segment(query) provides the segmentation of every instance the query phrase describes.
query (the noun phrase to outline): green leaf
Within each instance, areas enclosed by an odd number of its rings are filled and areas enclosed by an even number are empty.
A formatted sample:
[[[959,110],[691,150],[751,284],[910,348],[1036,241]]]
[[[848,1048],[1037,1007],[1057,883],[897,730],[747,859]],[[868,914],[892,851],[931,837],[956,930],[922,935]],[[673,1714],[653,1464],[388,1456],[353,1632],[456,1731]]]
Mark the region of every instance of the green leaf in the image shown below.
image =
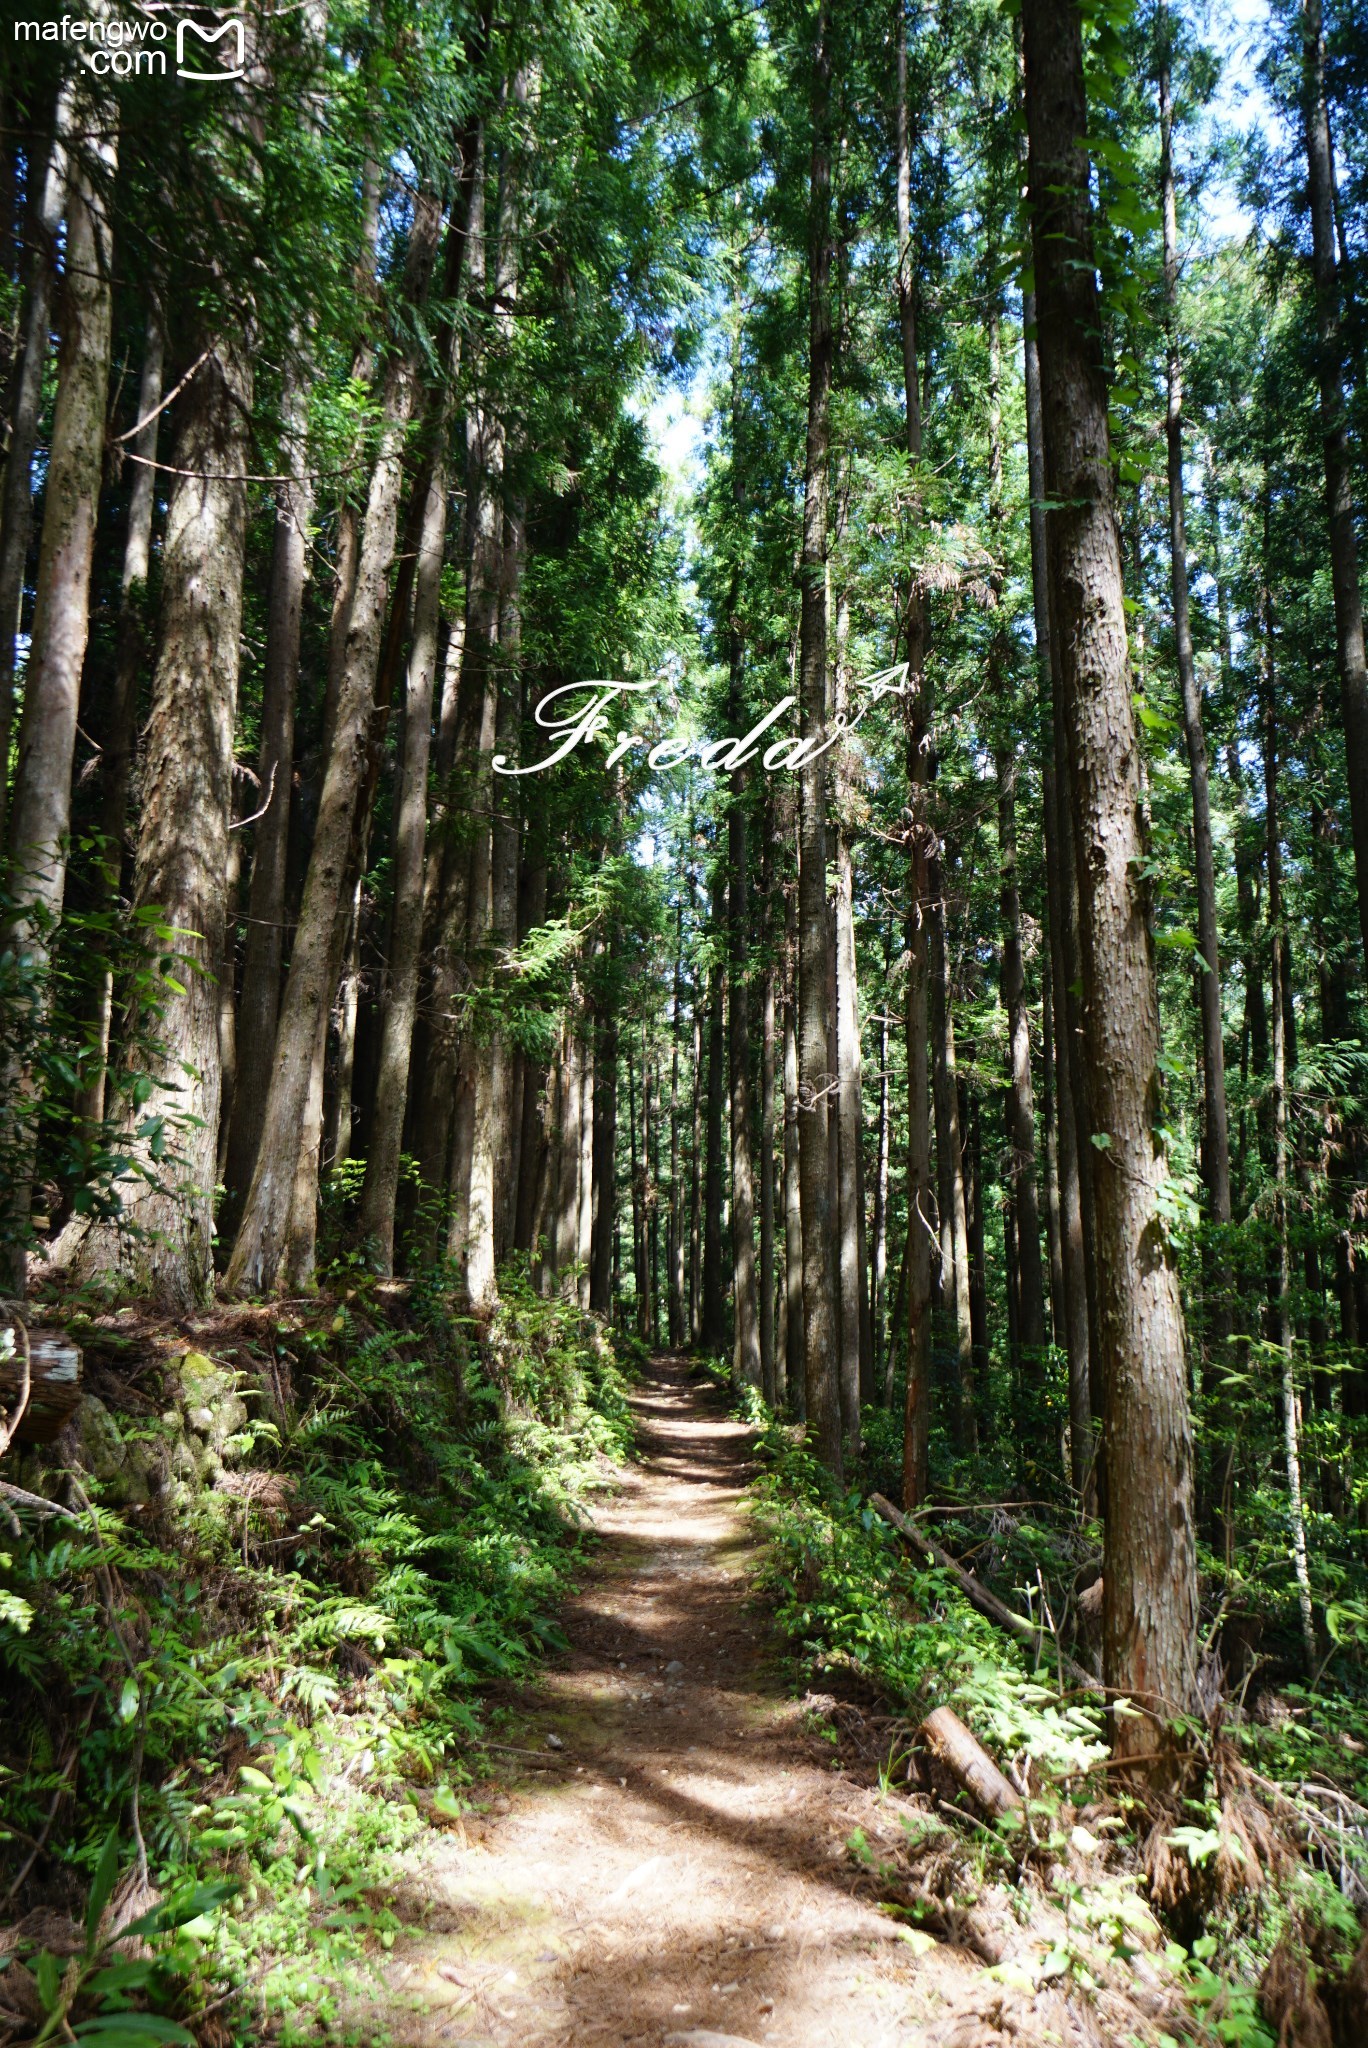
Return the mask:
[[[102,1915],[111,1896],[117,1879],[119,1866],[119,1846],[117,1829],[112,1829],[106,1839],[92,1883],[86,1911],[85,1926],[88,1953],[93,1952]]]
[[[139,1700],[139,1690],[136,1678],[131,1675],[125,1678],[121,1692],[118,1711],[120,1720],[126,1723],[132,1721],[138,1712]]]
[[[230,1880],[197,1885],[140,1916],[121,1931],[124,1938],[145,1938],[186,1924],[203,1913],[216,1908],[239,1892],[240,1886]]]
[[[35,1976],[39,1997],[46,2012],[51,2013],[57,2005],[60,1996],[61,1982],[61,1971],[57,1958],[49,1951],[43,1950],[38,1957],[35,1969]]]
[[[197,2048],[195,2036],[180,2024],[160,2016],[134,2013],[112,2013],[80,2024],[74,2030],[76,2039],[82,2042],[118,2044],[118,2048],[163,2048],[163,2044],[186,2044],[186,2048]]]

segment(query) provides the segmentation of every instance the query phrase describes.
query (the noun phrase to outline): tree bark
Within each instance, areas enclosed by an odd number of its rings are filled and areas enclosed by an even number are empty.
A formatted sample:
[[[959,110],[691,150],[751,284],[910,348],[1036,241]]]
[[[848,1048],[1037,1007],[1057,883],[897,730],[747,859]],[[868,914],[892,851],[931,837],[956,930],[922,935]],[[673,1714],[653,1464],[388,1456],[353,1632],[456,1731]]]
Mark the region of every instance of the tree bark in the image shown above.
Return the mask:
[[[1159,1205],[1168,1168],[1153,1135],[1160,1118],[1158,998],[1150,938],[1141,828],[1141,768],[1128,655],[1121,560],[1107,429],[1107,393],[1097,346],[1101,323],[1093,258],[1082,37],[1075,0],[1023,0],[1030,199],[1038,307],[1053,631],[1058,641],[1061,692],[1069,743],[1085,990],[1084,1042],[1090,1125],[1098,1156],[1093,1180],[1100,1360],[1107,1390],[1108,1495],[1104,1603],[1104,1674],[1109,1690],[1130,1698],[1141,1711],[1117,1718],[1113,1746],[1122,1761],[1158,1754],[1157,1778],[1172,1769],[1164,1723],[1194,1703],[1197,1594],[1193,1523],[1193,1449],[1186,1380],[1185,1335],[1176,1264]]]
[[[148,660],[147,582],[150,564],[155,491],[155,462],[163,381],[164,341],[156,312],[149,315],[138,399],[121,576],[114,685],[102,734],[99,823],[102,841],[94,904],[95,911],[113,911],[123,884],[127,851],[129,798],[136,741],[139,685]],[[95,999],[95,1048],[77,1104],[79,1114],[94,1125],[104,1117],[114,994],[113,970],[102,967]],[[107,951],[97,932],[96,950]]]
[[[686,1217],[680,1143],[681,1118],[680,1083],[683,1048],[682,992],[683,988],[683,892],[681,876],[676,911],[671,1020],[670,1145],[670,1216],[667,1318],[671,1350],[682,1349],[688,1339],[686,1292]]]
[[[90,96],[79,102],[93,132],[71,182],[63,282],[57,392],[47,469],[39,568],[11,815],[7,883],[17,906],[4,933],[6,944],[27,967],[46,1012],[45,983],[65,891],[72,776],[81,676],[89,629],[89,599],[102,464],[111,343],[113,247],[109,208],[117,152],[109,103]],[[8,1252],[12,1291],[23,1294],[36,1128],[31,1119],[20,1119],[7,1163]],[[30,1090],[17,1069],[3,1076],[7,1108]]]
[[[927,628],[925,594],[914,580],[907,602],[904,629],[908,664],[906,750],[909,802],[905,1017],[908,1100],[907,1235],[903,1259],[906,1299],[906,1379],[902,1479],[903,1505],[910,1511],[921,1505],[927,1492],[931,1387],[931,1128],[928,1061],[930,968],[928,930],[931,901],[930,856],[936,841],[924,813],[931,774],[931,686],[925,667]],[[898,312],[904,379],[905,446],[914,472],[922,456],[922,416],[916,319],[916,284],[911,224],[911,174],[905,6],[895,0],[896,93],[895,98],[896,213],[898,242]]]
[[[16,372],[13,383],[3,493],[0,499],[0,835],[7,822],[8,771],[13,723],[16,653],[31,522],[33,462],[42,403],[57,260],[57,243],[66,204],[71,149],[79,116],[80,89],[77,76],[68,76],[57,94],[53,130],[36,203],[28,211],[35,243],[23,306]]]
[[[124,1200],[136,1233],[101,1224],[85,1232],[71,1263],[77,1281],[115,1271],[131,1293],[147,1296],[170,1313],[186,1314],[212,1298],[213,1197],[221,1089],[217,973],[223,953],[244,560],[253,378],[250,333],[215,338],[179,399],[174,468],[163,549],[161,632],[143,748],[145,768],[134,885],[134,909],[156,909],[188,961],[176,977],[183,987],[166,991],[157,1029],[161,1047],[146,1065],[153,1094],[129,1116],[132,1129],[150,1115],[165,1117],[172,1126],[175,1161],[157,1184],[135,1185]]]
[[[828,1040],[826,1007],[829,936],[826,872],[826,773],[824,757],[805,760],[799,772],[799,1165],[802,1220],[805,1399],[808,1431],[820,1462],[839,1475],[842,1461],[828,1128]],[[827,651],[828,461],[833,353],[831,306],[831,65],[827,0],[819,0],[811,62],[808,239],[809,345],[808,398],[800,585],[799,695],[803,735],[817,741],[824,732],[827,714]]]
[[[776,1368],[775,1307],[775,1150],[774,1107],[776,1076],[776,1012],[775,969],[771,949],[767,943],[763,976],[762,1012],[760,1136],[760,1177],[761,1199],[759,1294],[759,1333],[762,1386],[765,1400],[773,1409],[779,1405],[780,1384]],[[767,925],[771,914],[772,885],[767,858],[765,910]]]
[[[705,1351],[720,1356],[726,1348],[725,1284],[723,1270],[722,1216],[725,1174],[724,1157],[725,1033],[723,949],[725,945],[726,874],[720,861],[713,875],[711,921],[718,951],[709,974],[707,1029],[706,1164],[704,1177],[702,1231],[703,1241],[701,1339]]]
[[[1035,295],[1023,292],[1024,368],[1031,503],[1030,522],[1033,602],[1039,698],[1047,737],[1042,779],[1050,980],[1056,1038],[1055,1078],[1064,1317],[1055,1341],[1063,1340],[1068,1369],[1072,1482],[1085,1521],[1097,1511],[1095,1423],[1101,1418],[1092,1401],[1091,1380],[1096,1367],[1091,1334],[1089,1239],[1084,1118],[1080,1115],[1079,1034],[1074,1019],[1078,999],[1069,992],[1078,975],[1077,896],[1072,834],[1061,800],[1061,789],[1070,786],[1057,645],[1051,626],[1044,447]]]
[[[264,813],[254,827],[254,856],[249,887],[238,1032],[249,1053],[233,1098],[226,1171],[226,1217],[237,1218],[255,1166],[271,1073],[284,959],[287,872],[294,769],[294,728],[304,591],[308,576],[309,540],[314,501],[307,445],[307,393],[301,364],[287,365],[281,393],[282,435],[291,482],[278,485],[267,617],[258,771]]]
[[[934,899],[930,910],[931,1028],[934,1064],[933,1083],[937,1153],[949,1214],[942,1217],[942,1246],[949,1242],[950,1258],[942,1273],[943,1296],[953,1315],[956,1338],[957,1384],[953,1427],[958,1447],[969,1452],[977,1448],[977,1420],[974,1396],[973,1341],[967,1211],[946,922],[946,910],[939,861],[933,862],[930,881]]]
[[[1285,941],[1281,878],[1281,831],[1279,817],[1276,697],[1272,605],[1265,602],[1263,695],[1264,763],[1268,895],[1267,908],[1272,967],[1271,1089],[1274,1155],[1274,1271],[1270,1317],[1272,1340],[1281,1358],[1280,1385],[1292,1555],[1308,1678],[1316,1674],[1317,1654],[1302,1489],[1299,1442],[1299,1406],[1294,1365],[1288,1213],[1288,1113],[1287,1094],[1289,1005],[1284,1001],[1281,971]]]
[[[273,1293],[300,1288],[313,1276],[315,1204],[297,1198],[296,1181],[317,1177],[317,1148],[311,1170],[301,1142],[310,1129],[304,1113],[320,1036],[337,981],[350,906],[349,881],[369,742],[389,578],[395,550],[404,445],[417,387],[417,364],[411,343],[394,348],[385,374],[381,431],[362,532],[355,590],[346,616],[336,710],[315,831],[277,1034],[273,1067],[255,1168],[225,1281],[230,1292]],[[439,221],[432,195],[421,193],[416,207],[404,282],[405,302],[419,307],[426,294]]]
[[[1015,820],[1015,788],[1018,765],[1013,753],[1003,749],[997,759],[1000,884],[1000,910],[1002,929],[1001,993],[1008,1029],[1009,1079],[1007,1093],[1007,1123],[1010,1148],[1009,1181],[1017,1232],[1019,1307],[1019,1341],[1024,1369],[1035,1382],[1041,1378],[1046,1337],[1037,1188],[1035,1122],[1028,1013],[1025,994]]]
[[[1326,91],[1322,0],[1303,0],[1303,101],[1317,317],[1320,406],[1324,456],[1325,503],[1329,532],[1332,583],[1360,929],[1368,969],[1368,673],[1352,490],[1353,458],[1345,393],[1338,272],[1335,249],[1335,176]]]
[[[731,1140],[732,1175],[731,1220],[735,1346],[739,1380],[758,1389],[762,1384],[758,1293],[754,1241],[754,1173],[752,1143],[752,1105],[749,1003],[749,862],[744,770],[731,777],[731,802],[728,820],[729,864],[728,895]],[[739,685],[735,667],[733,671],[733,705],[739,710]]]
[[[790,1402],[801,1416],[805,1398],[802,1218],[799,1146],[800,1110],[797,1023],[797,975],[796,888],[787,890],[785,947],[786,979],[783,1032],[784,1141],[783,1150],[783,1187],[785,1250],[784,1297],[785,1324],[784,1371]]]
[[[1229,1225],[1232,1211],[1217,903],[1207,755],[1203,728],[1201,692],[1196,673],[1190,621],[1185,508],[1182,363],[1177,326],[1178,261],[1175,184],[1172,149],[1172,104],[1167,44],[1159,66],[1164,287],[1167,334],[1167,395],[1166,428],[1172,601],[1176,660],[1180,683],[1184,736],[1191,777],[1194,863],[1198,913],[1199,995],[1203,1057],[1204,1117],[1201,1162],[1212,1222],[1219,1228]],[[1166,17],[1159,33],[1168,35]]]

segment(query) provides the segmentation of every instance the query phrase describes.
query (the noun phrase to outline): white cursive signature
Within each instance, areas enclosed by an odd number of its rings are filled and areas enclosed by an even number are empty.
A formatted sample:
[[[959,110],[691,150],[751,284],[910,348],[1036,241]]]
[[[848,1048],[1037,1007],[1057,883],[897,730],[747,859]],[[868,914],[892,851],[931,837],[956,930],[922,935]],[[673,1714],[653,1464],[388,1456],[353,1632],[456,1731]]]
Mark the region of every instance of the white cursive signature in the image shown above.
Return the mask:
[[[669,673],[644,681],[595,679],[559,685],[537,701],[535,721],[557,743],[545,758],[520,766],[510,764],[506,755],[494,756],[493,772],[509,776],[540,773],[565,760],[578,745],[607,736],[609,710],[621,697],[649,695],[670,681]],[[653,770],[679,766],[693,756],[703,768],[732,772],[760,754],[760,740],[798,701],[789,693],[744,735],[702,741],[686,735],[671,735],[652,744],[646,733],[617,731],[603,765],[613,768],[634,749],[646,749],[647,763]],[[780,737],[765,747],[761,765],[767,773],[803,767],[822,756],[856,728],[869,709],[884,697],[907,695],[907,662],[852,681],[851,688],[867,694],[867,700],[853,718],[839,713],[825,735]],[[579,710],[554,708],[582,692],[591,693]]]

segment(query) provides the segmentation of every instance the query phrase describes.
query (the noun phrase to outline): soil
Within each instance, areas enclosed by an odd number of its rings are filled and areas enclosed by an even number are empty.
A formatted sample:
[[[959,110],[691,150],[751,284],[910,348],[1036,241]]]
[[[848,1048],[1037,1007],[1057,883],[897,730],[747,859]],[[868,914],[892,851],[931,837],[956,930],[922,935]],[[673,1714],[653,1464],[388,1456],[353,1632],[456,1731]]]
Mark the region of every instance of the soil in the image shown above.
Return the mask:
[[[986,1978],[983,1957],[947,1944],[909,1943],[871,1897],[845,1845],[857,1827],[876,1840],[896,1829],[897,1800],[842,1770],[833,1732],[788,1687],[779,1648],[751,1591],[758,1546],[741,1498],[751,1471],[749,1437],[677,1358],[656,1359],[635,1398],[639,1456],[593,1517],[601,1539],[592,1573],[563,1619],[572,1650],[542,1678],[509,1742],[507,1786],[425,1856],[398,1908],[409,1921],[388,1970],[394,2005],[382,2017],[396,2042],[461,2048],[633,2043],[699,2048],[782,2042],[789,2048],[882,2048],[909,2042],[973,2043],[1003,2038],[985,2015],[1003,1992]]]

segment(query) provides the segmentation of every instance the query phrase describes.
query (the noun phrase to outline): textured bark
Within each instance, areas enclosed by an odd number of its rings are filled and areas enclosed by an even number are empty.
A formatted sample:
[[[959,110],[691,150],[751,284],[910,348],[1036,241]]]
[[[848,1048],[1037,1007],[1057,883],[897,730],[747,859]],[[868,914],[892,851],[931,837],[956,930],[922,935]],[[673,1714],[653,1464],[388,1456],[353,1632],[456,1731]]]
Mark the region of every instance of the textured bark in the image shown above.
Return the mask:
[[[81,676],[89,628],[89,597],[101,473],[111,340],[112,236],[107,208],[116,159],[109,107],[103,102],[81,102],[92,128],[107,131],[91,142],[71,184],[63,281],[57,397],[48,459],[37,585],[10,825],[7,885],[20,906],[3,936],[42,990],[65,892],[71,787]],[[14,1145],[6,1162],[13,1291],[22,1294],[36,1130],[28,1118],[16,1124]],[[3,1075],[6,1108],[31,1091],[16,1069]]]
[[[931,692],[925,668],[927,626],[924,594],[914,582],[907,604],[904,630],[908,665],[906,760],[909,787],[908,902],[905,931],[908,964],[905,991],[905,1029],[908,1088],[907,1192],[908,1220],[899,1298],[905,1298],[907,1357],[902,1480],[903,1505],[910,1511],[921,1505],[927,1492],[931,1375],[932,1234],[931,1229],[931,1127],[928,1061],[930,968],[927,925],[931,896],[929,861],[935,841],[925,815],[926,790],[931,774]],[[904,420],[907,454],[915,467],[922,456],[922,416],[916,320],[916,287],[911,227],[911,179],[905,7],[897,0],[895,30],[896,64],[895,131],[899,325],[904,377]]]
[[[1049,743],[1042,771],[1042,785],[1051,982],[1057,1053],[1055,1075],[1058,1127],[1061,1250],[1065,1311],[1063,1337],[1068,1363],[1072,1478],[1085,1519],[1096,1511],[1098,1492],[1098,1425],[1104,1410],[1093,1394],[1094,1375],[1100,1377],[1100,1360],[1094,1336],[1096,1314],[1086,1110],[1082,1085],[1079,989],[1082,965],[1078,941],[1077,881],[1068,796],[1071,785],[1057,642],[1051,626],[1043,422],[1034,293],[1023,293],[1024,375],[1031,502],[1030,529],[1038,688]]]
[[[861,1401],[871,1397],[864,1342],[866,1314],[863,1277],[861,1141],[863,1120],[862,1073],[854,916],[854,869],[848,835],[843,828],[837,834],[834,918],[836,1056],[835,1060],[837,1163],[839,1366],[842,1421],[851,1457],[859,1451]],[[838,711],[846,709],[838,693]]]
[[[16,372],[12,387],[7,456],[0,507],[0,834],[7,822],[8,768],[13,720],[16,650],[31,522],[32,471],[42,400],[56,272],[57,240],[66,204],[72,142],[80,116],[78,79],[69,76],[58,91],[52,136],[36,202],[28,211],[34,246],[22,313]]]
[[[582,1049],[576,1224],[574,1251],[574,1297],[581,1309],[587,1311],[590,1303],[593,1202],[593,1154],[597,1084],[595,1039],[591,1028],[586,1031]]]
[[[1030,200],[1036,272],[1051,579],[1051,617],[1069,745],[1085,991],[1084,1041],[1091,1133],[1099,1142],[1093,1182],[1100,1360],[1107,1390],[1108,1489],[1104,1605],[1104,1674],[1108,1688],[1138,1704],[1140,1713],[1117,1717],[1113,1745],[1123,1761],[1159,1753],[1156,1777],[1168,1770],[1163,1722],[1194,1703],[1197,1591],[1193,1528],[1193,1449],[1186,1380],[1185,1336],[1176,1265],[1158,1205],[1167,1168],[1153,1134],[1160,1119],[1158,1003],[1144,877],[1139,751],[1127,644],[1120,547],[1107,433],[1107,397],[1097,341],[1101,325],[1092,248],[1082,36],[1074,0],[1023,0]]]
[[[997,760],[1000,887],[999,901],[1002,933],[1001,998],[1007,1020],[1009,1075],[1005,1106],[1009,1149],[1008,1175],[1017,1235],[1019,1343],[1024,1371],[1038,1382],[1041,1375],[1046,1338],[1036,1173],[1036,1139],[1028,1012],[1025,995],[1015,821],[1016,758],[1004,750]]]
[[[814,1450],[825,1466],[839,1474],[842,1462],[833,1258],[832,1190],[829,1179],[827,981],[829,947],[826,872],[827,853],[825,757],[805,760],[799,772],[799,975],[798,980],[799,1158],[803,1259],[803,1302],[806,1416]],[[808,243],[809,337],[808,400],[800,580],[801,584],[799,696],[804,737],[818,738],[825,729],[827,710],[827,648],[828,460],[833,350],[831,311],[831,68],[826,0],[819,0],[811,65]]]
[[[508,504],[503,551],[499,634],[501,657],[495,736],[495,756],[514,766],[520,758],[523,709],[521,584],[526,550],[525,505],[520,498]],[[521,830],[519,783],[513,777],[493,777],[491,833],[490,935],[494,973],[504,972],[517,947]],[[515,1184],[505,1165],[514,1152],[518,1054],[501,1028],[495,1028],[490,1045],[491,1170],[493,1179],[493,1254],[496,1262],[506,1257],[511,1244]]]
[[[748,823],[745,808],[745,771],[739,771],[732,778],[732,799],[728,822],[729,862],[728,913],[729,963],[729,1032],[732,1180],[731,1203],[732,1271],[737,1372],[742,1383],[759,1388],[762,1383],[758,1291],[755,1252],[755,1218],[749,991]],[[739,690],[734,692],[734,706],[739,712]]]
[[[759,1329],[762,1386],[766,1402],[777,1408],[782,1386],[776,1368],[775,1295],[775,1256],[776,1190],[774,1108],[776,1077],[776,998],[774,965],[767,948],[762,995],[760,1141],[760,1212]]]
[[[445,550],[447,515],[446,462],[437,459],[428,479],[415,580],[413,633],[404,685],[403,743],[394,828],[394,903],[372,1135],[362,1193],[359,1227],[375,1269],[385,1275],[393,1272],[395,1220],[404,1119],[417,1001],[423,914],[427,789],[440,607],[440,582]]]
[[[890,1044],[889,1019],[886,1007],[881,1007],[879,1018],[879,1087],[870,1285],[872,1337],[876,1372],[882,1368],[886,1355],[887,1325],[887,1250],[890,1180],[891,1104],[889,1062]],[[882,1392],[884,1405],[888,1405],[888,1389],[885,1381]]]
[[[462,686],[471,708],[474,770],[470,797],[471,839],[465,894],[465,960],[475,983],[487,983],[493,972],[493,771],[501,677],[498,643],[499,591],[503,576],[503,479],[506,431],[502,417],[487,400],[476,416],[471,469],[472,541]],[[494,1258],[494,1100],[505,1051],[496,1023],[487,1043],[466,1042],[460,1049],[463,1085],[469,1089],[472,1123],[468,1188],[459,1187],[461,1146],[453,1168],[451,1246],[471,1305],[488,1310],[497,1298]],[[512,225],[501,207],[498,249],[508,251]],[[458,914],[447,927],[450,947],[457,945]],[[503,295],[502,262],[496,271],[496,294]],[[465,1234],[458,1239],[455,1219],[464,1212]],[[516,290],[515,275],[506,288]]]
[[[680,1146],[681,1118],[680,1082],[683,1059],[683,891],[681,885],[676,904],[671,1023],[670,1136],[670,1200],[667,1320],[671,1350],[682,1349],[688,1338],[686,1295],[686,1222]]]
[[[1303,0],[1303,102],[1317,315],[1319,391],[1332,584],[1360,928],[1368,968],[1368,672],[1353,500],[1353,454],[1345,395],[1339,276],[1335,248],[1335,176],[1326,93],[1322,0]]]
[[[783,1185],[785,1248],[783,1369],[790,1400],[800,1413],[805,1399],[802,1220],[799,1147],[799,1076],[797,1026],[797,977],[796,890],[789,889],[786,936],[786,990],[783,1026],[783,1080],[784,1102]]]
[[[707,1004],[706,1164],[703,1188],[701,1341],[705,1351],[720,1356],[726,1347],[726,1294],[723,1263],[722,1214],[724,1195],[724,1101],[726,1082],[724,969],[719,956],[710,970]],[[725,869],[720,863],[714,872],[710,921],[720,950],[725,944]]]
[[[1281,882],[1281,831],[1279,815],[1276,692],[1272,604],[1265,604],[1262,702],[1268,891],[1267,910],[1272,967],[1271,1098],[1274,1161],[1273,1214],[1275,1244],[1269,1320],[1271,1340],[1281,1357],[1280,1391],[1283,1414],[1285,1464],[1294,1567],[1307,1675],[1313,1677],[1318,1666],[1300,1466],[1299,1406],[1294,1367],[1288,1210],[1289,1200],[1289,1140],[1287,1090],[1290,1002],[1284,999],[1281,971],[1286,940]]]
[[[1182,721],[1191,777],[1194,869],[1197,896],[1199,965],[1197,979],[1202,1038],[1204,1109],[1201,1163],[1212,1223],[1223,1227],[1231,1221],[1230,1168],[1215,870],[1207,756],[1190,624],[1185,501],[1182,363],[1177,328],[1178,257],[1175,184],[1172,155],[1172,104],[1167,53],[1159,70],[1164,284],[1167,333],[1167,394],[1166,429],[1173,625],[1182,704]]]
[[[612,1314],[612,1258],[617,1229],[617,1183],[616,1178],[618,1027],[611,1013],[602,1023],[595,1054],[593,1153],[593,1239],[589,1306],[605,1316]]]
[[[937,1157],[945,1193],[942,1209],[942,1245],[950,1250],[942,1271],[943,1302],[953,1316],[956,1343],[957,1397],[953,1426],[958,1447],[969,1451],[977,1447],[969,1245],[955,1039],[949,969],[945,900],[938,862],[934,862],[930,879],[934,898],[930,910],[930,1016]]]
[[[301,1198],[300,1178],[317,1180],[317,1146],[306,1152],[311,1133],[305,1115],[319,1039],[337,982],[350,905],[350,877],[379,664],[389,575],[395,550],[404,442],[416,395],[417,365],[410,345],[393,351],[384,378],[381,429],[362,531],[355,589],[346,616],[338,695],[315,831],[277,1033],[270,1086],[254,1172],[225,1281],[231,1292],[270,1293],[297,1289],[312,1278],[316,1203]],[[422,195],[415,211],[403,296],[415,307],[424,299],[436,242],[437,208],[429,195]]]
[[[103,843],[91,908],[97,913],[112,911],[122,889],[127,850],[129,800],[136,740],[139,684],[148,664],[147,583],[151,554],[156,456],[165,346],[156,314],[149,316],[135,423],[140,423],[134,437],[120,589],[115,675],[101,740],[99,826]],[[102,966],[95,995],[96,1050],[77,1102],[78,1114],[96,1124],[104,1114],[114,990],[112,970]],[[105,949],[97,933],[93,950],[102,955]]]
[[[237,1033],[248,1053],[234,1096],[226,1166],[226,1215],[237,1217],[254,1169],[269,1087],[283,973],[289,836],[294,768],[294,728],[304,591],[307,580],[313,493],[306,440],[307,396],[302,365],[287,366],[281,395],[282,435],[291,482],[278,485],[267,616],[258,771],[264,815],[255,823]]]
[[[114,1270],[129,1289],[180,1315],[205,1304],[212,1296],[212,1207],[221,1089],[217,971],[222,958],[241,618],[253,377],[249,338],[216,339],[178,401],[173,480],[163,550],[160,642],[143,745],[144,777],[134,887],[135,907],[158,908],[189,960],[177,976],[183,987],[166,993],[159,1029],[161,1052],[147,1067],[154,1093],[133,1119],[162,1114],[175,1126],[176,1161],[159,1186],[138,1185],[125,1198],[137,1234],[101,1225],[86,1231],[71,1264],[78,1281]]]

